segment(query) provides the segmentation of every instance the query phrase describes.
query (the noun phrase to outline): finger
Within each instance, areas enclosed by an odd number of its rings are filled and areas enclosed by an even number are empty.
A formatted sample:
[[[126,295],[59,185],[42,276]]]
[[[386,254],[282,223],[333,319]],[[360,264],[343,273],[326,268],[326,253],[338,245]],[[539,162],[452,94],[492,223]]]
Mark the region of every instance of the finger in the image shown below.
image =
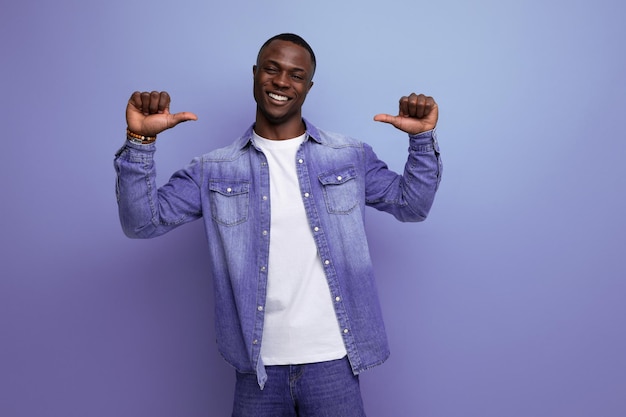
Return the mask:
[[[415,117],[417,108],[418,101],[418,97],[415,93],[412,93],[408,96],[407,101],[407,111],[406,115],[410,117]]]
[[[410,117],[414,117],[419,119],[423,118],[426,113],[425,109],[426,101],[426,96],[422,94],[418,94],[412,93],[410,97],[409,113]]]
[[[141,94],[139,91],[135,91],[131,96],[129,99],[129,104],[134,107],[138,110],[141,111],[142,105]]]
[[[378,114],[374,116],[374,121],[375,121],[392,124],[396,125],[398,117],[387,114]]]
[[[436,104],[433,98],[428,96],[424,96],[424,100],[422,108],[422,113],[420,117],[421,118],[425,118],[429,116],[432,112],[436,105]]]
[[[399,116],[408,116],[409,114],[409,98],[406,96],[404,96],[400,98],[399,105]]]
[[[433,110],[436,107],[436,103],[432,97],[421,94],[417,97],[417,103],[415,113],[415,117],[421,119],[426,118]]]
[[[149,96],[150,97],[149,108],[149,112],[150,114],[154,114],[158,113],[160,98],[160,93],[156,91],[152,91]]]
[[[170,112],[169,111],[170,97],[168,93],[164,91],[162,91],[159,96],[158,109],[158,113]]]
[[[374,117],[374,120],[377,121],[387,123],[392,125],[396,128],[409,133],[413,133],[418,132],[414,125],[414,123],[420,123],[414,121],[410,118],[403,116],[394,116],[386,114],[379,114]],[[413,125],[413,127],[410,126]]]
[[[140,108],[143,114],[147,116],[148,114],[149,116],[150,100],[150,93],[146,92],[141,92],[140,95],[141,99],[141,103],[142,103]]]
[[[416,102],[415,107],[414,114],[416,118],[420,119],[424,117],[425,113],[426,96],[422,94],[418,95],[415,95],[415,100]]]
[[[180,113],[170,114],[168,118],[168,128],[169,128],[173,127],[182,122],[190,121],[194,121],[198,119],[198,118],[194,113],[190,112],[178,112]]]

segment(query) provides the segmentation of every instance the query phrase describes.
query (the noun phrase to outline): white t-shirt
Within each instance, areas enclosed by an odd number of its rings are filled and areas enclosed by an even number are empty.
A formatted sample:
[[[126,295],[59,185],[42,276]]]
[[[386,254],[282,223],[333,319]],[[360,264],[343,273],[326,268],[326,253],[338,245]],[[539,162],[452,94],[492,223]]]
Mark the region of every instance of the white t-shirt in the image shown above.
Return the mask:
[[[270,177],[270,199],[271,219],[267,293],[261,355],[265,365],[278,365],[312,363],[342,358],[347,354],[335,313],[329,288],[306,214],[296,171],[296,154],[306,135],[286,140],[270,140],[262,138],[254,133],[253,141],[264,153],[268,162]]]

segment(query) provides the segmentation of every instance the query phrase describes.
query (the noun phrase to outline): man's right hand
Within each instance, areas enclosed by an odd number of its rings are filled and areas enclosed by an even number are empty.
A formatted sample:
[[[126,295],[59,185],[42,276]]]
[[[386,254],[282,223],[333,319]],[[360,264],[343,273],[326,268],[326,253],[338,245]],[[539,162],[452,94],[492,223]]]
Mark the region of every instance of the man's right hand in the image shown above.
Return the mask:
[[[155,136],[159,133],[165,130],[173,127],[182,122],[193,120],[197,120],[197,116],[193,113],[189,112],[183,112],[171,114],[169,110],[170,101],[170,97],[168,93],[164,91],[141,92],[135,91],[130,98],[126,110],[126,117],[128,129],[133,133],[144,136]]]

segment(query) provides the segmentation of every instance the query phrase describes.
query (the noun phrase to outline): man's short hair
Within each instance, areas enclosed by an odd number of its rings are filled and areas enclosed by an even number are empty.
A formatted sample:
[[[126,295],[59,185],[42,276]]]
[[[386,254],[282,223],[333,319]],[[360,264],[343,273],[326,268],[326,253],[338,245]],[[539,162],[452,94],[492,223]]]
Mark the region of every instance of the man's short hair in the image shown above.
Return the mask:
[[[272,41],[277,40],[288,41],[300,46],[304,48],[309,52],[313,66],[313,71],[315,71],[316,65],[316,58],[312,48],[303,38],[298,35],[291,33],[283,33],[274,36],[267,40],[261,47],[257,56],[257,64],[262,51],[265,47],[269,45]]]

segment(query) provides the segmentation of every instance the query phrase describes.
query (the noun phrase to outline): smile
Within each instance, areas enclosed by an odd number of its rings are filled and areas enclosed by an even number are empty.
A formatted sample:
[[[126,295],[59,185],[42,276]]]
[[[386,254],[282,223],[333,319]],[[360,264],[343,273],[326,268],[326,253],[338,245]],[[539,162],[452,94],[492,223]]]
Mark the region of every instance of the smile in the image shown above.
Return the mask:
[[[280,95],[273,93],[268,93],[269,97],[275,100],[280,101],[285,101],[289,100],[289,98],[285,96]]]

